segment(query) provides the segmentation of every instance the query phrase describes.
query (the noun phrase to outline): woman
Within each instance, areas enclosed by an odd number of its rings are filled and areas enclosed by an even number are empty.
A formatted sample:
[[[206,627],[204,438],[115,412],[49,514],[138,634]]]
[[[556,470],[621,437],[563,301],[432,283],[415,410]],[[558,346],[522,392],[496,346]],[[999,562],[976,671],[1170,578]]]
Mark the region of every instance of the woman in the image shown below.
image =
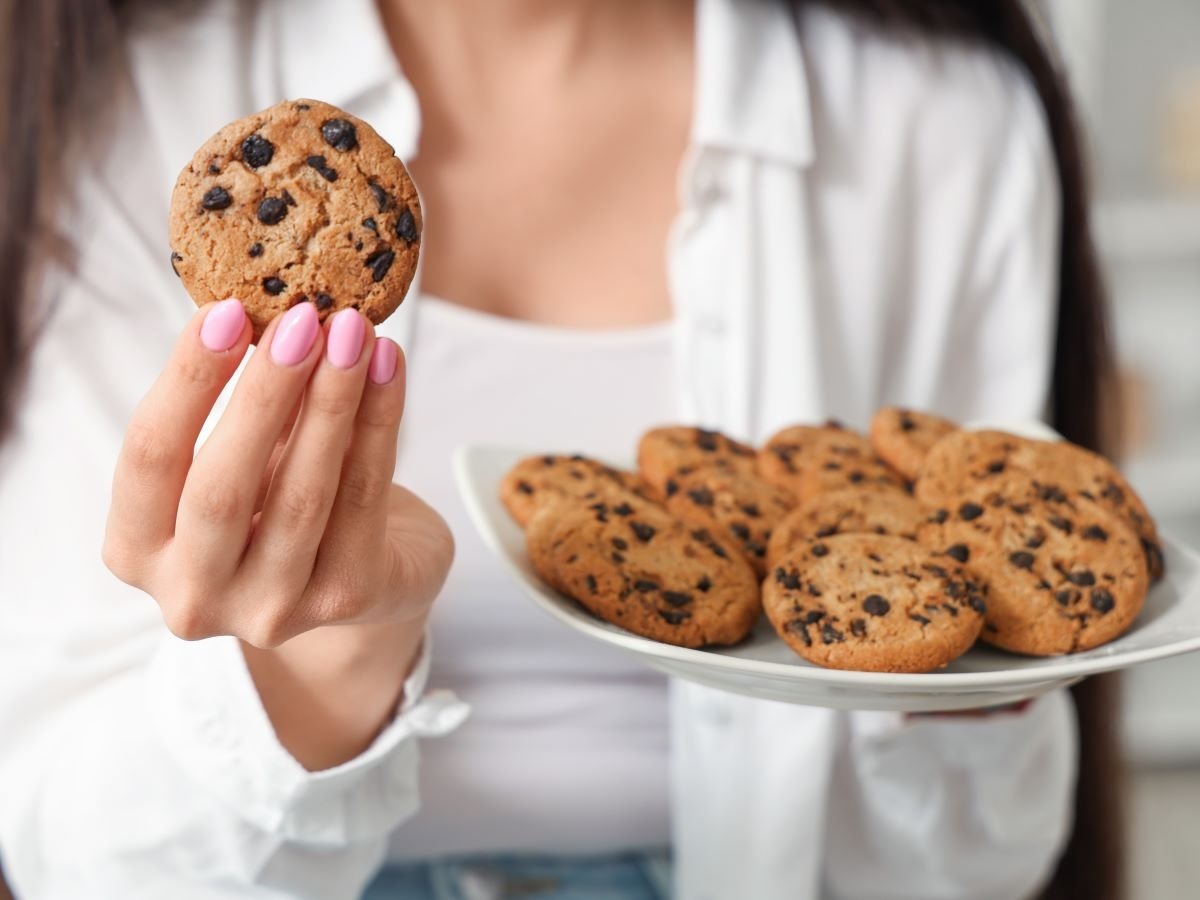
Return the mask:
[[[3,305],[5,416],[0,664],[0,847],[15,888],[29,897],[355,897],[387,861],[369,897],[661,897],[717,898],[1029,896],[1046,882],[1068,837],[1077,756],[1075,720],[1065,693],[983,716],[917,719],[752,702],[664,680],[544,622],[515,592],[472,532],[450,482],[447,454],[458,442],[487,440],[625,454],[642,428],[665,419],[695,420],[755,441],[786,422],[836,415],[860,425],[880,403],[901,402],[962,417],[1029,418],[1050,409],[1068,438],[1099,443],[1104,324],[1068,102],[1027,17],[1016,3],[736,0],[540,3],[219,0],[159,14],[148,4],[11,4],[3,146],[24,176],[4,183],[0,270],[12,290]],[[427,212],[420,285],[377,335],[354,317],[322,333],[305,310],[272,327],[231,391],[217,397],[246,353],[248,330],[236,301],[194,312],[164,263],[165,208],[173,174],[216,126],[287,96],[319,96],[370,120],[411,164]],[[1080,695],[1080,815],[1055,885],[1061,896],[1117,897],[1109,769],[1096,689]],[[214,404],[212,435],[192,459],[192,446]]]

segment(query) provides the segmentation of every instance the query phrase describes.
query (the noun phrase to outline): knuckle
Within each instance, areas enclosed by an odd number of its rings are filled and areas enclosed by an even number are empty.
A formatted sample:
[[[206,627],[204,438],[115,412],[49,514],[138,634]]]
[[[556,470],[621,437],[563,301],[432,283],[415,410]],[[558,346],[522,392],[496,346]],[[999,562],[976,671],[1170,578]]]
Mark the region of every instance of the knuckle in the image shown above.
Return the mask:
[[[374,429],[393,429],[397,428],[402,416],[403,404],[403,398],[374,398],[372,402],[364,403],[359,413],[358,419],[361,425]]]
[[[101,557],[103,565],[119,580],[127,584],[135,585],[140,567],[134,553],[128,545],[109,534],[105,538],[101,550]]]
[[[359,397],[339,390],[315,390],[305,399],[309,409],[323,416],[331,418],[350,418],[358,409]]]
[[[213,366],[198,356],[189,354],[177,356],[173,363],[173,368],[176,379],[185,386],[192,389],[203,391],[207,391],[216,385],[219,377]]]
[[[372,508],[378,504],[391,483],[390,474],[370,465],[356,465],[348,468],[344,474],[339,488],[339,492],[346,506],[354,510],[363,510]]]
[[[138,472],[147,473],[157,473],[171,467],[173,463],[173,456],[169,442],[157,428],[143,421],[135,420],[127,428],[124,445],[124,455],[129,465]]]
[[[226,524],[237,519],[241,514],[244,502],[240,491],[232,485],[216,480],[199,486],[188,495],[187,506],[195,517],[203,523],[219,525]]]
[[[328,489],[318,486],[291,483],[279,485],[278,503],[281,511],[293,525],[302,527],[312,525],[322,519],[328,509],[330,498]]]
[[[191,602],[174,602],[162,606],[162,616],[169,631],[181,640],[196,641],[210,637],[214,634],[203,610],[202,604]]]
[[[278,405],[278,399],[277,392],[270,379],[263,373],[252,374],[247,371],[247,377],[243,378],[239,385],[238,392],[242,402],[252,414],[264,413],[273,409]]]
[[[290,638],[291,634],[288,628],[288,618],[272,613],[260,617],[255,621],[249,624],[240,636],[242,640],[261,650],[272,650],[277,648]]]

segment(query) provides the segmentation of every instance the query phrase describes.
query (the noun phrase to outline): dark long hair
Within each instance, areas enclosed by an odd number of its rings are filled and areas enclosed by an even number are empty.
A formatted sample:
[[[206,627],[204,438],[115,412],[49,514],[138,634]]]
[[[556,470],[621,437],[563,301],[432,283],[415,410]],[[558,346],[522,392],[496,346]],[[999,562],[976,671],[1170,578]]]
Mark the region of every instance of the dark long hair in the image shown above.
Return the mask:
[[[12,423],[18,382],[30,341],[23,312],[34,287],[42,221],[60,174],[69,138],[84,111],[96,105],[90,91],[103,88],[104,79],[95,77],[117,54],[122,23],[133,14],[169,4],[139,0],[0,0],[0,308],[0,441]],[[1062,76],[1021,0],[813,0],[864,18],[877,27],[921,39],[953,39],[990,45],[1010,55],[1026,70],[1044,106],[1059,175],[1062,211],[1057,335],[1052,390],[1055,425],[1069,440],[1097,450],[1110,450],[1115,427],[1108,393],[1113,384],[1105,294],[1090,232],[1083,156],[1074,110]],[[1110,677],[1092,678],[1073,689],[1082,746],[1074,832],[1046,896],[1059,900],[1119,900],[1124,894],[1119,757],[1116,735],[1116,682]]]

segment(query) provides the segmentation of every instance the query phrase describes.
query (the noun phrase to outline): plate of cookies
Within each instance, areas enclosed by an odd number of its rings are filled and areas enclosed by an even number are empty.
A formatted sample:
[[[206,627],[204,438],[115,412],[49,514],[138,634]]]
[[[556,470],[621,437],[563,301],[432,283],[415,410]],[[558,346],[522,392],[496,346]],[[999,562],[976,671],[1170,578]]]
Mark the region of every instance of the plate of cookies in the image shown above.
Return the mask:
[[[535,602],[569,628],[637,655],[645,664],[676,677],[748,696],[833,708],[927,711],[966,709],[1020,701],[1093,675],[1200,649],[1200,555],[1161,534],[1137,493],[1108,459],[1065,441],[1042,424],[960,425],[931,414],[890,407],[877,411],[865,435],[833,421],[785,427],[758,448],[702,427],[666,426],[645,432],[629,460],[595,459],[586,454],[478,445],[461,448],[455,462],[460,491],[484,540]]]

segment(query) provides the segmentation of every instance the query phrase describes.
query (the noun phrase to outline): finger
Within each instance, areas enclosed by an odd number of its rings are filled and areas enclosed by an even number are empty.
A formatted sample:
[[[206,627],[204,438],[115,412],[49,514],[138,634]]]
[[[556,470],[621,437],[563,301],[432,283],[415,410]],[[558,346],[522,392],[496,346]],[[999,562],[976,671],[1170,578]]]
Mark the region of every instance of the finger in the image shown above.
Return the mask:
[[[324,357],[305,391],[300,413],[273,477],[253,543],[241,573],[252,585],[268,578],[289,597],[300,597],[309,581],[316,556],[338,488],[342,460],[348,446],[364,390],[374,337],[367,321],[356,309],[342,310],[329,321]]]
[[[330,596],[340,590],[365,590],[373,579],[369,566],[382,562],[387,523],[388,505],[396,459],[397,434],[404,410],[406,379],[405,360],[398,346],[391,339],[376,340],[368,368],[368,377],[354,424],[337,491],[318,553],[314,580],[318,595]]]
[[[254,511],[254,502],[276,439],[301,395],[320,356],[323,343],[320,325],[313,303],[300,303],[272,321],[238,382],[228,406],[207,442],[201,447],[184,483],[172,552],[179,552],[181,570],[205,583],[230,579],[243,557]]]
[[[183,330],[164,370],[136,408],[129,423],[116,466],[106,540],[106,555],[126,555],[119,548],[137,548],[142,552],[160,547],[173,536],[179,500],[193,456],[195,443],[212,406],[246,353],[251,337],[251,326],[239,301],[232,299],[204,306]]]
[[[301,407],[302,398],[294,404],[292,411],[280,430],[271,452],[260,483],[254,506],[255,512],[261,512],[276,468],[286,448]]]

